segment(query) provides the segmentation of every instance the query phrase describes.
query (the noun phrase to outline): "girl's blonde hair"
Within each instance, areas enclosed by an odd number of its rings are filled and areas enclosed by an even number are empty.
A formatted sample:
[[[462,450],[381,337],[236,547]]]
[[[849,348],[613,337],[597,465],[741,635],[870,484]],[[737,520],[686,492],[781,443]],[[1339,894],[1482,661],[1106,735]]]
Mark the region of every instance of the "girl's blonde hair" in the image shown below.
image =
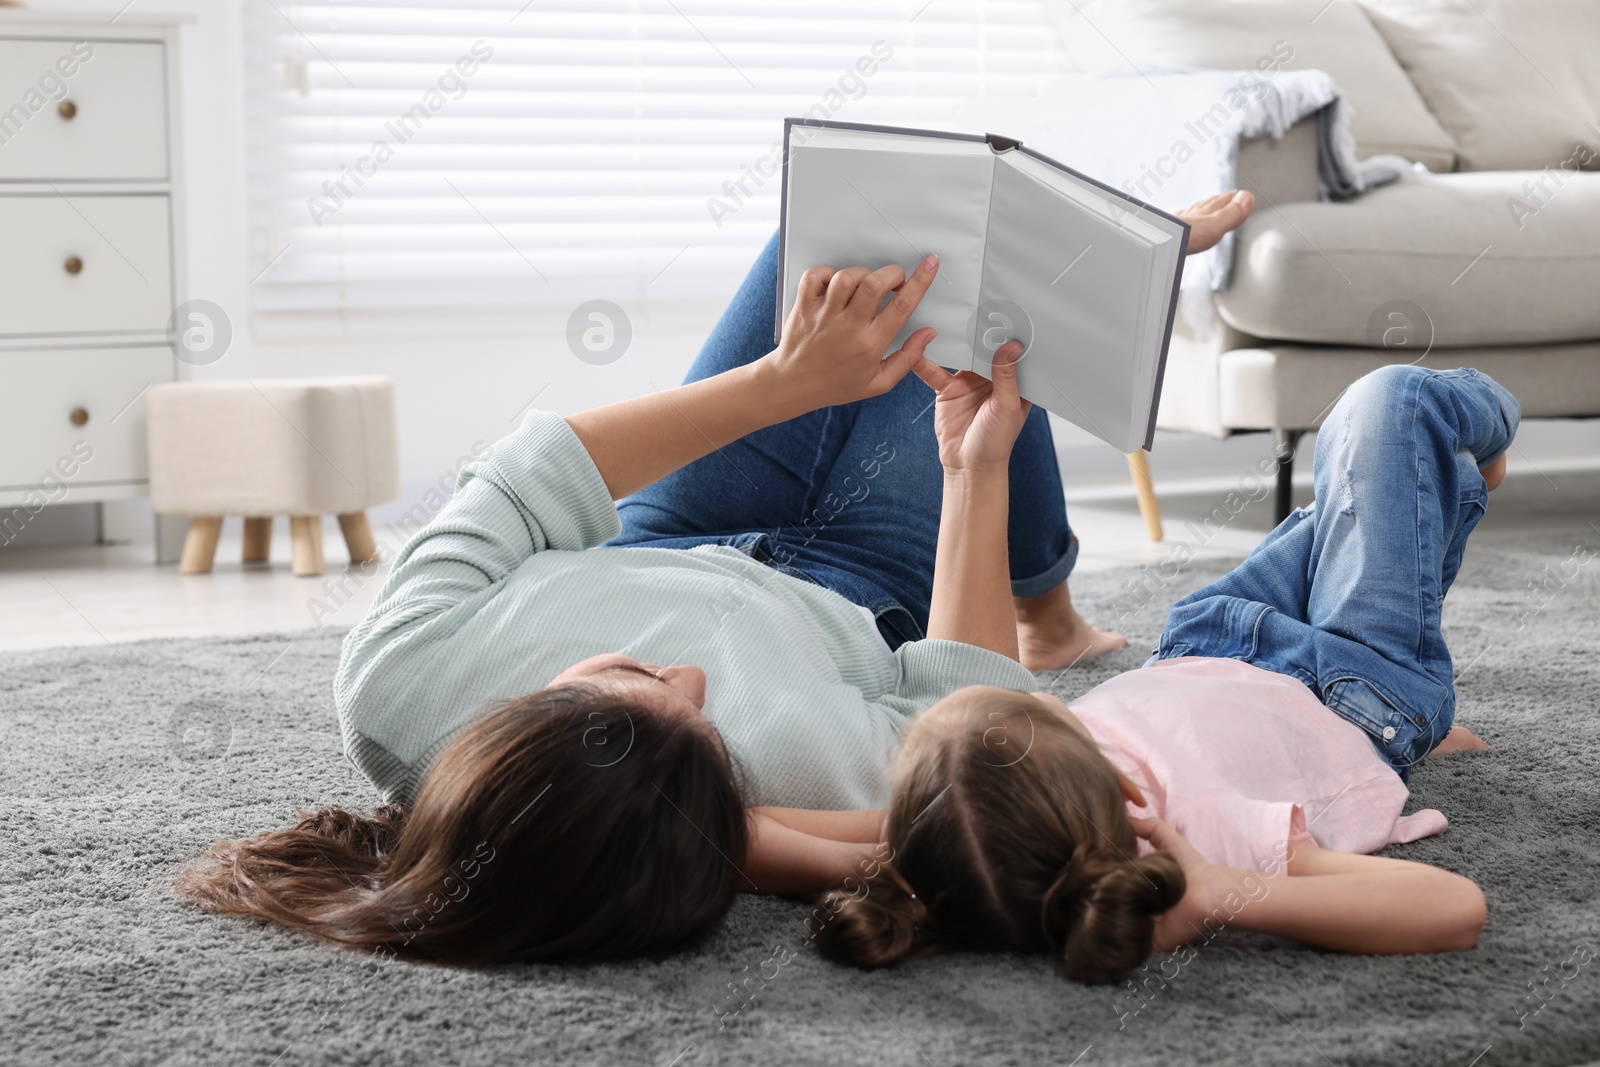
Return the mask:
[[[890,856],[856,893],[830,892],[813,920],[820,950],[833,958],[871,969],[948,948],[1043,951],[1061,954],[1071,978],[1088,983],[1111,981],[1140,965],[1150,955],[1156,918],[1182,900],[1186,882],[1176,859],[1161,851],[1140,858],[1115,771],[1093,742],[1025,693],[995,691],[974,697],[961,726],[941,735],[916,738],[897,773],[888,827]]]

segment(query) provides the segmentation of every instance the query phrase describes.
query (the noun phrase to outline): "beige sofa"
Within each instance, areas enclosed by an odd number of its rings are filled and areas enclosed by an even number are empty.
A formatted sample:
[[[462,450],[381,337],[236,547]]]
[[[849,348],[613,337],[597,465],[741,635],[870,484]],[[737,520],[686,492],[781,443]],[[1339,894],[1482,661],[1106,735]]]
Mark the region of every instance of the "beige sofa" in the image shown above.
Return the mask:
[[[1087,69],[1125,65],[1250,68],[1277,43],[1289,42],[1296,54],[1286,66],[1328,70],[1351,105],[1358,156],[1397,153],[1429,169],[1346,202],[1318,202],[1315,120],[1302,121],[1280,141],[1249,141],[1239,150],[1239,185],[1257,192],[1257,210],[1238,235],[1231,286],[1212,297],[1218,322],[1208,331],[1180,325],[1174,337],[1158,426],[1219,437],[1246,431],[1272,431],[1280,457],[1278,511],[1287,514],[1294,447],[1301,433],[1316,427],[1345,387],[1372,368],[1395,361],[1442,367],[1472,365],[1499,379],[1521,399],[1526,417],[1600,416],[1600,82],[1600,8],[1588,0],[1306,0],[1059,0],[1063,35]]]

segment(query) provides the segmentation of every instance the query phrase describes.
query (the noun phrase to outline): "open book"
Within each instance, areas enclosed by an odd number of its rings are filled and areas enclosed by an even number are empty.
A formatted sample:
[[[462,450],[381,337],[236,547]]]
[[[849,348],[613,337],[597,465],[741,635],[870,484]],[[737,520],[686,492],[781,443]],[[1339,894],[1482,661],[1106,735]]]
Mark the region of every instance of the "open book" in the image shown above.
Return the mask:
[[[800,275],[809,267],[900,264],[909,274],[929,251],[940,255],[940,274],[891,350],[920,326],[938,329],[927,355],[940,366],[990,375],[993,351],[1012,338],[1026,345],[1018,370],[1021,395],[1126,452],[1150,447],[1188,233],[1187,224],[1006,138],[790,118],[786,120],[776,338],[793,304]]]

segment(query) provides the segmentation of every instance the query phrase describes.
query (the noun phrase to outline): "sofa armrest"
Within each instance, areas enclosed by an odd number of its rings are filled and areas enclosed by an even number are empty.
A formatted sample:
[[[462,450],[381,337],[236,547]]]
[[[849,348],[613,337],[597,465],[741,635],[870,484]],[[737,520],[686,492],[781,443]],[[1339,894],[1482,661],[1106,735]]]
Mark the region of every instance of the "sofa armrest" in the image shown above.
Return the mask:
[[[1279,141],[1267,136],[1241,140],[1238,152],[1237,173],[1239,188],[1255,192],[1259,202],[1257,210],[1269,209],[1270,205],[1296,201],[1316,201],[1318,197],[1318,118],[1314,114],[1299,121]]]
[[[1196,331],[1180,313],[1173,327],[1157,428],[1225,438],[1235,429],[1224,420],[1220,360],[1225,352],[1253,348],[1259,341],[1218,319],[1209,328]],[[1318,200],[1318,134],[1315,116],[1296,123],[1280,141],[1269,136],[1240,141],[1237,163],[1238,187],[1257,193],[1256,215],[1272,212],[1274,204]],[[1247,255],[1242,233],[1234,256]]]

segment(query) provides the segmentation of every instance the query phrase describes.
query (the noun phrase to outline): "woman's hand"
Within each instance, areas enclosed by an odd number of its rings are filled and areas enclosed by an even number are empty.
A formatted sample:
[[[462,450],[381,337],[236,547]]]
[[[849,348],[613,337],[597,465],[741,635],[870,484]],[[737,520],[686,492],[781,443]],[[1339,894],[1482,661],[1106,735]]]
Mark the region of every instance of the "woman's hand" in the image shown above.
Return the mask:
[[[936,393],[934,427],[939,445],[939,456],[947,472],[1007,471],[1011,452],[1032,405],[1022,400],[1018,391],[1016,365],[1023,352],[1021,342],[1011,341],[996,350],[993,360],[993,381],[969,370],[952,374],[923,357],[912,368]]]
[[[1243,872],[1208,861],[1178,832],[1162,820],[1154,818],[1135,818],[1130,821],[1137,835],[1148,840],[1155,849],[1172,854],[1185,874],[1186,888],[1184,896],[1178,905],[1157,919],[1153,946],[1157,952],[1169,952],[1191,941],[1204,930],[1203,922],[1213,913],[1217,903],[1239,888],[1238,880]]]
[[[937,274],[938,256],[929,253],[908,278],[897,264],[871,271],[859,266],[836,271],[829,267],[815,267],[804,272],[778,348],[762,360],[777,377],[777,387],[808,411],[852,402],[886,393],[919,361],[936,332],[931,328],[917,329],[899,350],[884,358],[889,345],[908,320]]]
[[[689,463],[748,434],[823,407],[847,403],[888,392],[921,358],[935,331],[922,328],[911,335],[904,348],[885,359],[884,352],[914,311],[936,274],[938,259],[930,254],[908,280],[897,265],[878,270],[815,268],[805,272],[779,348],[758,360],[670,389],[578,413],[566,420],[592,458],[614,500],[629,495]]]

